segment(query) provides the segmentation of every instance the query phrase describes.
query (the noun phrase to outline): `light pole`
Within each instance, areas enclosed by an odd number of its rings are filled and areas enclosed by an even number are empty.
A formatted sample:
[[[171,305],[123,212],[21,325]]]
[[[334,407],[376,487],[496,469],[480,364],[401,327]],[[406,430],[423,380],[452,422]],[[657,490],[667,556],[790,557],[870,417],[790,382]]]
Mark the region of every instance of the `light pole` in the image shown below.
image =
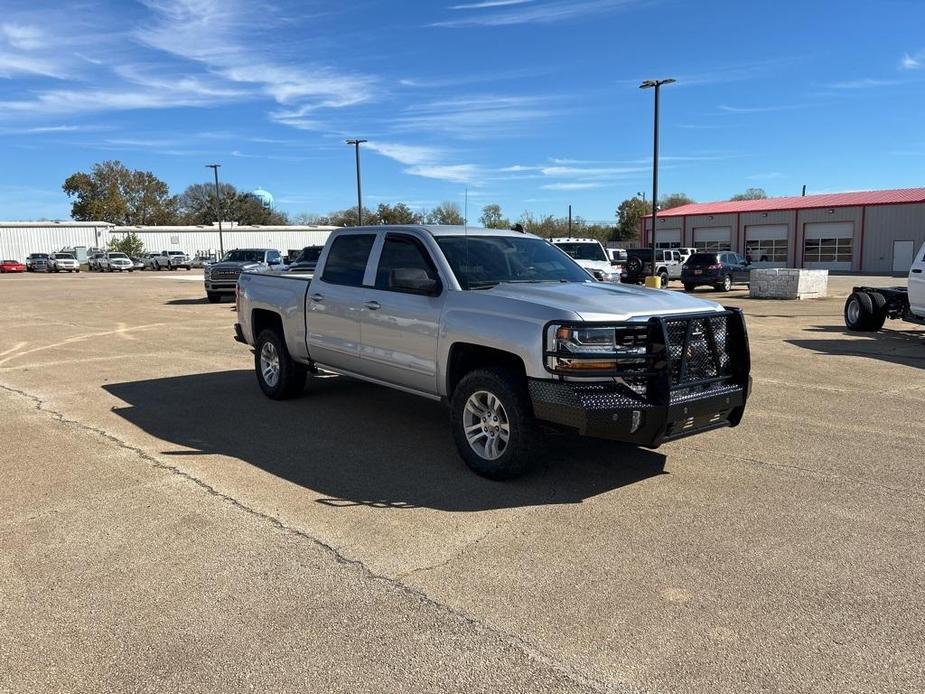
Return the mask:
[[[364,139],[349,139],[344,142],[349,145],[353,145],[355,148],[356,168],[357,190],[357,196],[358,206],[357,219],[358,221],[357,226],[362,226],[362,206],[361,183],[360,160],[360,144],[368,141]]]
[[[661,286],[659,278],[655,275],[656,265],[655,261],[656,243],[656,231],[658,191],[658,161],[659,139],[659,105],[660,86],[677,82],[672,78],[659,80],[646,80],[640,85],[641,89],[655,88],[654,115],[653,160],[653,192],[652,199],[653,203],[652,242],[652,275],[646,278],[646,286],[655,288]]]
[[[208,168],[212,168],[214,172],[216,203],[216,213],[218,222],[219,242],[220,246],[219,261],[223,258],[224,254],[223,247],[222,218],[218,170],[221,166],[221,164],[210,164],[205,166]]]

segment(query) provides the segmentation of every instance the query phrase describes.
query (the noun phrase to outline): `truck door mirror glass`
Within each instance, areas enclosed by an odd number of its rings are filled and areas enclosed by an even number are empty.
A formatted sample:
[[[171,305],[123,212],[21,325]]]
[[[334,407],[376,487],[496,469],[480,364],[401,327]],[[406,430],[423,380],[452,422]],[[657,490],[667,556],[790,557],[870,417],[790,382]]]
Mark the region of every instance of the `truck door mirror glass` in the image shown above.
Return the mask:
[[[407,291],[425,294],[434,294],[438,292],[440,287],[439,280],[430,276],[425,269],[417,268],[396,268],[390,271],[389,282],[389,288],[394,290]]]

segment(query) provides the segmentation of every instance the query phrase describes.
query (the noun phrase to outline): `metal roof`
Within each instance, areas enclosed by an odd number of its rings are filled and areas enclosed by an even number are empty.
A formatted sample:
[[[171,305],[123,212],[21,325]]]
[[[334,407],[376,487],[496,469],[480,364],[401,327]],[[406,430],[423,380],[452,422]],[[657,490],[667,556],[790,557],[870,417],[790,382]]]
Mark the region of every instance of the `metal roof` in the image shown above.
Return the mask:
[[[21,221],[0,221],[0,228],[7,227],[39,227],[43,228],[56,227],[68,227],[72,228],[79,227],[112,227],[112,224],[104,221],[86,221],[64,220],[27,220]]]
[[[109,231],[116,234],[133,232],[154,233],[201,232],[218,232],[220,228],[215,224],[209,225],[144,225],[112,226]],[[284,232],[331,231],[342,227],[319,225],[223,225],[222,233],[255,231]]]
[[[685,205],[659,212],[659,218],[681,216],[776,211],[797,209],[918,203],[925,203],[925,188],[900,189],[838,193],[773,198],[754,200],[696,203]]]

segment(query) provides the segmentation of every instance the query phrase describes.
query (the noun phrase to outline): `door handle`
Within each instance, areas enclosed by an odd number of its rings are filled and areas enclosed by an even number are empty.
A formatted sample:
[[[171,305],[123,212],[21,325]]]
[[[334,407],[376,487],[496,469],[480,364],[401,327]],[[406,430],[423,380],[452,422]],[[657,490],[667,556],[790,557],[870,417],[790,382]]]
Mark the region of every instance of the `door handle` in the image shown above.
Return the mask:
[[[323,301],[324,298],[322,294],[318,293],[314,293],[310,295],[310,299],[315,302],[319,302]]]
[[[372,300],[364,303],[365,307],[370,310],[377,310],[381,308],[381,306],[379,302]]]
[[[922,270],[918,268],[916,268],[911,270],[912,273],[918,274],[922,273]]]

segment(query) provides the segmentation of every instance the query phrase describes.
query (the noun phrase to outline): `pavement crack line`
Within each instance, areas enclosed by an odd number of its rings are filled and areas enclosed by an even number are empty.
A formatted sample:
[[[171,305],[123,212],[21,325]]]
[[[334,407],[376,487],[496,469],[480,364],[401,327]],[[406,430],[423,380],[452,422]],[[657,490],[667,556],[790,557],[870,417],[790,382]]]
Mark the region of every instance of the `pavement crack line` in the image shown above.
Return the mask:
[[[287,525],[278,518],[254,508],[217,489],[203,480],[173,465],[166,463],[139,447],[133,445],[102,429],[68,417],[48,406],[42,398],[26,391],[0,383],[0,389],[23,398],[32,402],[36,410],[51,417],[62,424],[99,437],[122,449],[132,453],[151,466],[177,476],[193,484],[210,495],[219,498],[238,510],[267,522],[276,528],[305,540],[317,546],[339,563],[359,570],[366,578],[383,583],[400,594],[437,610],[452,618],[461,620],[475,628],[495,635],[523,653],[528,659],[553,669],[578,685],[603,694],[639,694],[640,690],[625,685],[608,682],[587,674],[545,652],[542,648],[522,637],[492,625],[476,616],[438,601],[423,591],[412,587],[396,579],[374,572],[362,562],[345,556],[333,546],[301,529]],[[476,543],[495,530],[491,528]]]
[[[808,467],[784,463],[773,462],[719,451],[688,446],[689,450],[708,455],[717,455],[738,461],[781,470],[792,470],[810,474],[829,482],[851,482],[859,485],[910,496],[918,499],[925,500],[925,495],[914,490],[888,486],[860,478],[835,474],[828,471],[822,471],[817,468]]]

